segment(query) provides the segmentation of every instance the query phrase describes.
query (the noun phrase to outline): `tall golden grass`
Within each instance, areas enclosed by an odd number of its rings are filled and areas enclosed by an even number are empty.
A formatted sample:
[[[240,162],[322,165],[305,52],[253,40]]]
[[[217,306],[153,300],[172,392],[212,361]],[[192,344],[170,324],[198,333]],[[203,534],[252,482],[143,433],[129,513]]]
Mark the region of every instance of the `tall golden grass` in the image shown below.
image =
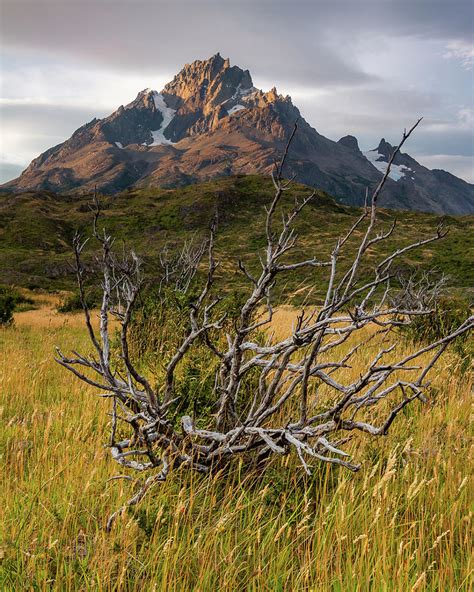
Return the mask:
[[[429,405],[416,404],[395,422],[390,437],[376,440],[358,434],[351,444],[364,469],[354,475],[332,466],[316,466],[312,477],[305,476],[292,456],[276,461],[262,474],[245,472],[238,461],[227,476],[206,477],[178,471],[149,495],[138,509],[127,513],[108,535],[103,530],[105,518],[130,495],[130,481],[107,480],[119,472],[107,452],[108,403],[53,362],[54,348],[88,350],[87,339],[80,316],[55,314],[52,300],[39,310],[20,313],[13,327],[1,330],[1,497],[0,590],[194,591],[362,591],[469,590],[472,582],[470,448],[471,379],[456,370],[457,360],[453,355],[444,356],[434,373]],[[280,336],[286,332],[294,317],[290,308],[278,313],[273,327]]]

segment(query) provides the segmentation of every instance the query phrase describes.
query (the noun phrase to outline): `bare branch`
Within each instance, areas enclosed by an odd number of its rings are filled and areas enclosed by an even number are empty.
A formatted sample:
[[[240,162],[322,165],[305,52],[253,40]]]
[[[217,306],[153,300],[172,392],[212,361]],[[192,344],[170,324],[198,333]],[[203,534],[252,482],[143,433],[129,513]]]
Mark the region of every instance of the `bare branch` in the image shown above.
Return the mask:
[[[222,300],[215,290],[215,275],[218,265],[213,252],[218,220],[212,222],[209,238],[197,245],[193,238],[175,253],[166,245],[160,256],[162,275],[158,282],[158,298],[166,311],[166,293],[190,294],[198,285],[197,296],[189,305],[188,326],[162,361],[163,376],[150,378],[143,360],[133,360],[130,333],[143,282],[142,262],[134,253],[116,255],[113,238],[99,227],[101,209],[95,194],[92,236],[100,248],[99,264],[102,271],[102,297],[99,331],[94,329],[85,295],[84,249],[89,243],[76,234],[73,241],[76,274],[93,356],[74,352],[67,358],[58,348],[56,361],[112,402],[110,439],[108,444],[113,460],[129,471],[147,475],[132,498],[108,519],[107,530],[128,507],[138,504],[154,484],[164,481],[172,468],[182,466],[201,473],[220,468],[237,454],[260,462],[273,455],[296,454],[305,472],[311,473],[310,462],[326,462],[355,472],[360,468],[343,448],[349,433],[361,431],[374,436],[385,436],[404,407],[417,400],[424,402],[428,374],[452,342],[474,328],[472,315],[448,334],[407,354],[398,348],[400,340],[392,328],[410,324],[414,318],[428,314],[434,306],[443,286],[429,274],[400,274],[393,263],[408,252],[443,239],[447,233],[441,225],[433,237],[420,237],[410,245],[395,249],[371,265],[371,273],[361,277],[361,269],[384,241],[394,236],[396,223],[376,234],[377,203],[397,154],[421,120],[404,135],[388,162],[387,169],[359,217],[335,243],[328,261],[314,254],[298,260],[287,259],[298,242],[294,222],[315,196],[314,192],[288,206],[284,198],[292,183],[282,177],[297,128],[295,124],[281,159],[272,174],[275,193],[265,215],[266,250],[259,254],[260,272],[254,273],[240,260],[237,267],[248,282],[247,295],[231,323],[218,305]],[[289,334],[278,340],[270,330],[274,313],[273,288],[283,275],[319,267],[326,274],[323,305],[299,312]],[[184,400],[188,385],[181,383],[181,372],[201,343],[212,361],[206,371],[215,373],[204,414]],[[341,273],[339,260],[348,243],[360,233],[353,258]],[[110,334],[110,314],[118,321],[121,345],[115,349]],[[385,416],[376,426],[368,409],[383,402]],[[356,377],[344,371],[357,363],[359,371]],[[130,478],[127,474],[112,478]]]

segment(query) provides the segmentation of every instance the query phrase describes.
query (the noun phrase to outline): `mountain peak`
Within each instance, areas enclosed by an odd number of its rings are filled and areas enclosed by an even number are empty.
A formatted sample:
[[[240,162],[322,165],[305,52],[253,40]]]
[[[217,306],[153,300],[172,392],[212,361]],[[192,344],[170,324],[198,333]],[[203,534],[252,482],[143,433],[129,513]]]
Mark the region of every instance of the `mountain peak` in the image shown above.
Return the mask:
[[[394,147],[388,142],[383,138],[382,138],[376,150],[377,150],[378,153],[383,155],[387,157],[390,157],[394,150]]]
[[[191,71],[206,71],[212,78],[212,76],[229,67],[230,67],[230,62],[229,58],[223,58],[218,51],[217,53],[207,59],[203,60],[195,60],[190,63],[185,65],[181,70],[175,77],[176,78],[180,77],[184,72]]]
[[[358,151],[360,150],[359,147],[357,138],[352,135],[346,135],[338,140],[338,144],[340,144],[349,148],[353,150]]]
[[[288,125],[292,126],[295,120],[299,118],[299,111],[291,104],[291,98],[279,95],[275,87],[266,93],[253,87],[249,71],[230,64],[229,60],[218,53],[205,60],[197,60],[184,66],[178,74],[159,92],[147,88],[138,93],[136,99],[104,120],[109,122],[121,117],[128,129],[132,114],[140,119],[133,122],[136,134],[123,134],[124,130],[115,125],[112,135],[108,128],[104,137],[118,148],[124,148],[135,141],[150,147],[165,144],[176,144],[185,138],[212,132],[219,128],[236,129],[248,124],[253,129],[258,127],[282,138],[286,137]],[[151,118],[155,127],[150,127]],[[106,122],[105,127],[111,128]],[[123,120],[125,110],[126,116]]]
[[[250,91],[253,87],[252,79],[248,70],[243,70],[237,66],[231,66],[229,58],[225,59],[218,53],[206,60],[197,60],[184,66],[178,74],[163,89],[162,94],[174,104],[170,105],[174,108],[190,101],[195,106],[199,105],[203,107],[208,104],[215,106],[233,97],[239,91]]]
[[[173,186],[230,174],[254,173],[269,174],[284,148],[297,120],[299,127],[288,158],[286,174],[312,186],[325,190],[349,204],[356,205],[363,203],[366,190],[379,182],[394,148],[383,138],[376,149],[362,153],[354,136],[345,136],[336,143],[321,135],[305,121],[289,96],[281,96],[274,87],[267,92],[254,88],[250,72],[232,64],[218,53],[209,58],[186,64],[160,92],[147,88],[139,92],[135,99],[103,119],[92,121],[76,130],[68,140],[51,148],[35,159],[19,178],[4,187],[16,190],[44,189],[63,192],[98,188],[109,193],[136,186]],[[430,171],[406,154],[398,154],[392,165],[389,182],[384,188],[383,205],[398,208],[410,208],[449,213],[466,213],[474,211],[474,187],[451,175]]]

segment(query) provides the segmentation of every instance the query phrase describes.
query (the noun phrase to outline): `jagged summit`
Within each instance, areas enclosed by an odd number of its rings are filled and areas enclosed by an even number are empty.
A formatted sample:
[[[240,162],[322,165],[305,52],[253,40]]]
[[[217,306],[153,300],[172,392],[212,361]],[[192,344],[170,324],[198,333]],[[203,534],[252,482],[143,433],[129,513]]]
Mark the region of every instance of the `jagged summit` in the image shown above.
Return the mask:
[[[287,164],[286,174],[295,176],[300,181],[325,190],[345,203],[356,205],[362,204],[367,189],[376,186],[394,148],[383,138],[376,149],[362,153],[354,136],[345,136],[336,142],[324,137],[306,122],[289,96],[280,95],[275,87],[266,92],[254,87],[250,72],[235,65],[218,53],[207,59],[186,64],[162,90],[144,89],[130,103],[121,106],[108,117],[93,120],[79,128],[68,140],[46,151],[34,160],[19,178],[2,186],[15,191],[41,189],[63,192],[97,189],[110,193],[134,186],[174,186],[229,174],[270,174],[275,159],[280,156],[297,120],[298,128]],[[450,174],[426,169],[406,154],[398,154],[380,202],[385,206],[456,214],[474,212],[474,187]]]
[[[379,143],[378,147],[376,149],[378,153],[383,155],[388,158],[390,157],[394,150],[394,146],[393,146],[383,138],[382,138]]]
[[[219,53],[206,60],[198,60],[184,66],[182,70],[164,88],[162,93],[169,101],[173,108],[189,103],[194,106],[200,106],[208,110],[224,103],[240,93],[244,95],[256,90],[253,86],[252,79],[248,70],[243,70],[237,66],[231,66],[229,58],[223,59]]]
[[[142,127],[149,127],[150,131],[112,140],[121,148],[137,142],[147,146],[154,146],[166,144],[176,144],[185,138],[216,130],[223,126],[233,127],[228,118],[235,116],[239,111],[256,108],[262,110],[271,105],[278,109],[277,103],[281,103],[282,109],[293,113],[286,114],[296,120],[299,116],[299,112],[291,103],[291,99],[278,94],[275,87],[266,93],[254,87],[249,71],[231,65],[228,58],[224,59],[218,53],[207,60],[199,60],[185,65],[182,69],[160,92],[148,88],[139,92],[135,100],[124,107],[120,107],[111,117],[112,121],[122,116],[125,110],[129,110],[148,113]],[[262,129],[266,124],[261,120],[255,124]],[[279,134],[283,138],[283,130]],[[157,129],[151,128],[152,123]]]
[[[356,151],[359,151],[359,147],[357,138],[351,135],[346,135],[338,140],[338,143]]]

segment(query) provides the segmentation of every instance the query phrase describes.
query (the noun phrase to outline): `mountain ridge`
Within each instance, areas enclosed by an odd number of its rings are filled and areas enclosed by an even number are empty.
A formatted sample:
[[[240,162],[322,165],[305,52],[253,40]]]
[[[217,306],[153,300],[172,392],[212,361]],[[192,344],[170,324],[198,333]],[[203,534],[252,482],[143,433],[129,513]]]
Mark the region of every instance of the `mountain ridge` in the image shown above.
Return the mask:
[[[384,138],[375,149],[362,153],[354,136],[345,136],[336,142],[325,137],[305,121],[289,96],[279,95],[275,87],[267,92],[255,88],[249,71],[232,65],[218,53],[207,60],[198,60],[186,65],[160,92],[149,89],[140,90],[135,99],[103,119],[94,119],[77,129],[69,139],[37,156],[18,178],[3,185],[3,189],[15,191],[46,190],[58,192],[89,191],[95,187],[106,193],[115,193],[131,187],[173,187],[233,174],[268,174],[284,148],[297,120],[298,130],[292,145],[285,174],[296,177],[300,182],[322,189],[348,205],[362,205],[367,190],[377,186],[393,148]],[[398,153],[381,198],[381,206],[397,209],[407,209],[450,214],[466,214],[474,212],[474,186],[444,171],[431,171],[406,154]]]

